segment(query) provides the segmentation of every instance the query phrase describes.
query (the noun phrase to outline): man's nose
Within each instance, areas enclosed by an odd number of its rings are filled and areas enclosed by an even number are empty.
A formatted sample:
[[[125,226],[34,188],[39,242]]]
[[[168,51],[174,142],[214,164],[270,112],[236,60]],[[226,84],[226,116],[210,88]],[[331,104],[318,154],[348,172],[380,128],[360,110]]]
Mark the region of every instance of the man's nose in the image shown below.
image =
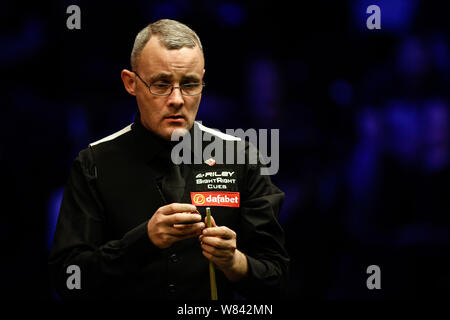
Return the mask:
[[[168,102],[171,107],[179,108],[179,107],[183,106],[184,102],[184,99],[182,94],[181,93],[181,88],[179,87],[173,87],[173,89],[171,93],[168,97]]]

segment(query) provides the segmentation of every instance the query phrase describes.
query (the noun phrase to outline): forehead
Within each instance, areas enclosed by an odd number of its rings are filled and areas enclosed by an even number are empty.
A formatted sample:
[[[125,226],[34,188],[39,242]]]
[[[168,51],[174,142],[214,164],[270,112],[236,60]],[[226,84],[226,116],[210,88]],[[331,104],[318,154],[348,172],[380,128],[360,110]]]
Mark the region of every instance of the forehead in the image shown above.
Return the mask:
[[[190,73],[196,73],[200,75],[202,73],[204,66],[204,61],[202,52],[197,46],[192,48],[182,47],[184,48],[169,50],[162,45],[157,37],[153,36],[147,43],[141,53],[138,66],[139,70],[147,74],[164,73],[169,73],[175,76]]]

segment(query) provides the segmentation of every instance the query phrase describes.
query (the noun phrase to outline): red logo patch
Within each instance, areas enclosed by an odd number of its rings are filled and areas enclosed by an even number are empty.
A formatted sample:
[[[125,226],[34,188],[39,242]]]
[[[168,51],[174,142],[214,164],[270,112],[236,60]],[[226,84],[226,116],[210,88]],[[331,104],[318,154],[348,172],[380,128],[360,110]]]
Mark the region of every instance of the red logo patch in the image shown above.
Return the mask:
[[[212,158],[207,159],[209,160],[203,161],[210,166],[212,166],[217,162]]]
[[[191,200],[193,205],[200,206],[212,206],[233,207],[240,207],[240,192],[191,192]]]

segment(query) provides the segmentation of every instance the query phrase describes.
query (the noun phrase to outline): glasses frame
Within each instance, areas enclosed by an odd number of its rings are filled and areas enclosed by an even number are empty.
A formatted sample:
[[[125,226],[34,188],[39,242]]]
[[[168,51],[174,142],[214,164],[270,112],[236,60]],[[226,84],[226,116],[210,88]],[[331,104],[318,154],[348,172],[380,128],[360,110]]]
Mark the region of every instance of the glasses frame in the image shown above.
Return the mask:
[[[136,75],[143,83],[149,90],[150,93],[157,96],[170,96],[173,92],[173,90],[177,88],[180,89],[180,93],[184,96],[194,96],[198,95],[202,93],[204,88],[207,85],[203,82],[201,83],[202,87],[200,92],[199,93],[191,94],[187,94],[183,91],[183,87],[184,85],[177,86],[173,86],[172,83],[170,88],[171,88],[169,93],[165,94],[160,94],[152,92],[151,89],[152,83],[148,83],[144,81],[136,71],[133,71]],[[201,84],[199,83],[192,83],[195,84]]]

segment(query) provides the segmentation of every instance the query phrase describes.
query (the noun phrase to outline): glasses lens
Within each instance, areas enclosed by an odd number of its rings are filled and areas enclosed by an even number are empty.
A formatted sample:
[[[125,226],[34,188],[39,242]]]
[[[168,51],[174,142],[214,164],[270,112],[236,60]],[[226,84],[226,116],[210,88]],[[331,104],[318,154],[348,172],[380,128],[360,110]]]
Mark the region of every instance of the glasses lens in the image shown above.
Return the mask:
[[[150,90],[153,94],[162,95],[166,95],[170,94],[171,89],[172,85],[171,84],[161,83],[155,83],[150,85]]]
[[[203,87],[201,83],[191,83],[187,84],[183,84],[181,87],[183,94],[188,95],[194,95],[198,94],[202,92]]]

